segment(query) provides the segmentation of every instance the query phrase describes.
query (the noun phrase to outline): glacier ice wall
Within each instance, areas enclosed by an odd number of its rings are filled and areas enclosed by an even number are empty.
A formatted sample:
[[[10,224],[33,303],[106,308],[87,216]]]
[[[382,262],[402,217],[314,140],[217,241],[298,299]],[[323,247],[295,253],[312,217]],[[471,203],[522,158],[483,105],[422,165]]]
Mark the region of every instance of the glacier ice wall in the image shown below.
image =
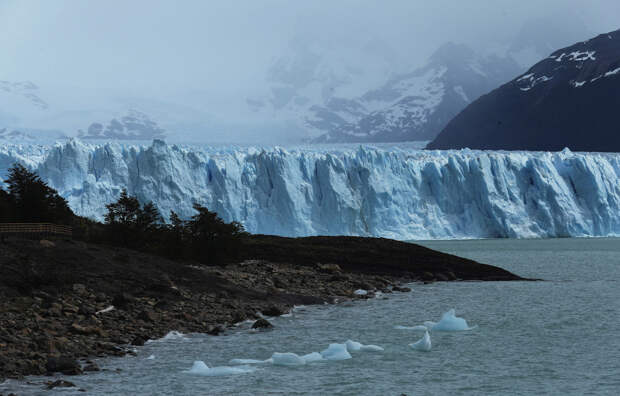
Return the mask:
[[[114,201],[124,187],[144,201],[152,200],[165,215],[172,209],[186,217],[192,214],[192,203],[197,202],[217,212],[226,220],[239,220],[250,232],[292,236],[344,234],[409,239],[508,237],[603,236],[620,235],[620,154],[545,152],[426,151],[361,147],[321,150],[316,149],[248,148],[221,149],[172,145],[156,140],[149,146],[130,146],[113,143],[93,145],[73,140],[56,146],[0,145],[0,178],[12,164],[18,161],[36,171],[65,197],[76,213],[101,219],[107,203]]]

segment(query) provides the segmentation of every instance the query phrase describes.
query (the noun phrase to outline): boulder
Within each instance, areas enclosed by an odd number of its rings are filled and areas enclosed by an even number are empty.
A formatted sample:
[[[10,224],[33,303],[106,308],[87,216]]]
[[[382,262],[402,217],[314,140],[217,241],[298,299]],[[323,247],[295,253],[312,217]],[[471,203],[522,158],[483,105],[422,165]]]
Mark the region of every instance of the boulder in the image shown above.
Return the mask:
[[[435,273],[435,276],[438,281],[448,281],[450,280],[445,274],[441,273]]]
[[[262,311],[262,314],[266,316],[269,316],[274,317],[283,315],[285,312],[280,308],[274,305],[273,305]]]
[[[88,364],[83,368],[84,373],[85,372],[95,372],[100,371],[100,369],[96,363],[92,362]]]
[[[59,372],[66,375],[77,375],[82,373],[79,363],[74,359],[70,357],[64,356],[59,357],[49,357],[46,363],[45,367],[48,373],[52,374],[53,373]]]
[[[269,329],[274,327],[269,321],[263,318],[261,318],[257,320],[256,321],[252,326],[252,329]]]
[[[126,307],[135,300],[134,299],[131,295],[130,295],[126,293],[120,293],[122,294],[118,294],[113,298],[112,303],[112,305],[118,308],[122,308]]]
[[[223,332],[223,329],[219,326],[214,326],[207,330],[206,334],[216,336]]]
[[[49,389],[53,389],[59,387],[75,387],[75,384],[69,381],[64,380],[60,379],[62,380],[50,381],[46,382],[46,388]]]
[[[148,340],[141,336],[137,336],[131,341],[131,345],[138,346],[143,346],[146,342]]]
[[[322,264],[321,263],[317,264],[318,271],[320,272],[332,274],[339,273],[342,271],[339,265],[337,264]]]
[[[155,313],[149,310],[144,310],[138,315],[138,319],[140,319],[146,322],[155,322],[157,319]]]

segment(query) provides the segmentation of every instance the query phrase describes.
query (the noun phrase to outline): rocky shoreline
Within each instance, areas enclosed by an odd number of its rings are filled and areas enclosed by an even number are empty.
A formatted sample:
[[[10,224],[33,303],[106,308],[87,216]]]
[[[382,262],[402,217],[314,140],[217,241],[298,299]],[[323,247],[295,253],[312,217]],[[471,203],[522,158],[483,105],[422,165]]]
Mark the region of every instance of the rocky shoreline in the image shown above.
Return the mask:
[[[348,299],[372,297],[374,291],[408,291],[398,285],[411,281],[494,280],[518,280],[522,278],[501,269],[433,251],[416,245],[381,239],[338,237],[288,239],[255,235],[244,245],[241,262],[221,267],[200,266],[195,263],[182,263],[129,250],[72,241],[48,241],[12,239],[0,245],[0,383],[9,378],[57,373],[73,375],[104,369],[87,359],[108,356],[123,356],[150,339],[160,338],[172,330],[188,333],[196,332],[216,335],[238,322],[286,313],[295,305],[342,301]],[[269,326],[263,320],[256,325]]]

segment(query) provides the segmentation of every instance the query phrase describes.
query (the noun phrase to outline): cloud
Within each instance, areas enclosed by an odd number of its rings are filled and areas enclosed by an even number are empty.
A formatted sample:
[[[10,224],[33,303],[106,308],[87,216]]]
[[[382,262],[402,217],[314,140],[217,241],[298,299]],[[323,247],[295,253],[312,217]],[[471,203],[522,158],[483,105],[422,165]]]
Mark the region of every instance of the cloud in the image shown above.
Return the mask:
[[[558,0],[538,1],[504,0],[436,1],[391,0],[290,1],[280,0],[214,1],[186,0],[179,2],[163,0],[54,1],[6,0],[0,3],[0,47],[3,53],[0,80],[33,80],[58,102],[69,102],[85,95],[94,98],[149,98],[154,100],[201,101],[194,109],[225,116],[227,106],[266,88],[265,76],[270,65],[285,53],[294,38],[329,44],[334,50],[361,47],[370,42],[385,43],[405,67],[419,66],[441,43],[448,41],[462,42],[481,50],[506,46],[528,20],[541,17],[564,18],[566,9],[572,9],[590,31],[597,33],[615,29],[620,25],[620,3],[615,0]],[[376,56],[369,50],[368,57]]]

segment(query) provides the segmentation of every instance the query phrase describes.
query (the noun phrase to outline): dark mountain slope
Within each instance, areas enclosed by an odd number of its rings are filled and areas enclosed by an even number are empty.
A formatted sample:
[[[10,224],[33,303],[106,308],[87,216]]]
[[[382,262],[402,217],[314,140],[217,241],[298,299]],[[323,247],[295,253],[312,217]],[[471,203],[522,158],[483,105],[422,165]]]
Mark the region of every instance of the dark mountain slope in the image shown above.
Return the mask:
[[[618,114],[620,107],[620,29],[554,52],[550,57],[536,64],[521,76],[475,101],[453,119],[435,140],[428,145],[428,149],[456,149],[468,147],[474,149],[535,150],[560,150],[567,147],[575,151],[620,151],[620,126]]]

